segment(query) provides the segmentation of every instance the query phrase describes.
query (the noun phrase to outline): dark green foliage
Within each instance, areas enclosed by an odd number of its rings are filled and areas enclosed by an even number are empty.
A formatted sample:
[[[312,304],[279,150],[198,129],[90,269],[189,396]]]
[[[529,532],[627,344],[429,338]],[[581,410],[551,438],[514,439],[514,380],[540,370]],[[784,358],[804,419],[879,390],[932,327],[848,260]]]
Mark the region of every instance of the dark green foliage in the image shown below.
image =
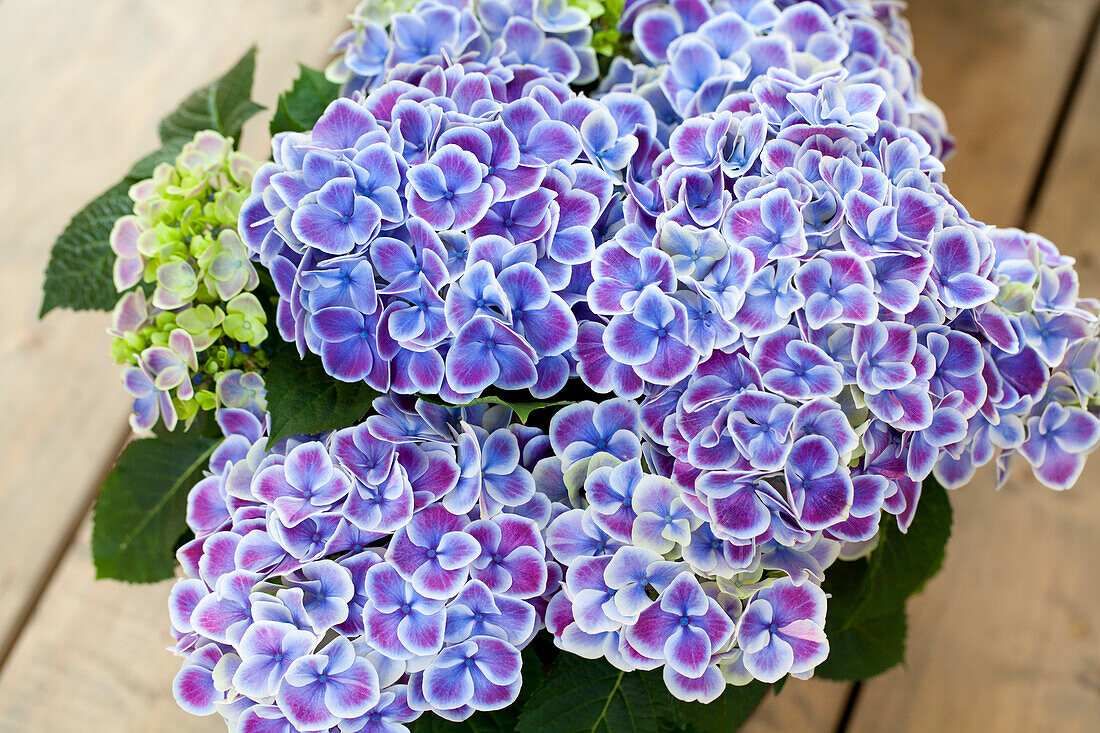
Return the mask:
[[[269,445],[289,436],[313,434],[356,424],[366,415],[378,393],[362,382],[348,383],[337,381],[327,374],[319,358],[308,352],[305,359],[301,359],[293,345],[287,344],[274,337],[269,348],[270,363],[264,377],[267,394],[268,409],[271,415],[271,432]]]
[[[660,670],[624,672],[613,667],[605,660],[588,660],[564,652],[551,667],[543,684],[532,692],[520,715],[516,730],[520,733],[590,733],[601,731],[608,733],[729,733],[736,730],[754,711],[770,686],[758,682],[742,687],[728,686],[719,699],[707,705],[684,702],[673,697],[666,688]]]
[[[747,720],[760,703],[770,686],[757,680],[742,687],[728,686],[718,699],[709,704],[689,703],[677,700],[676,705],[678,716],[688,730],[697,733],[728,733],[735,730]]]
[[[948,540],[951,532],[952,512],[946,490],[930,477],[924,482],[916,516],[907,533],[901,533],[893,517],[887,517],[880,544],[870,557],[868,585],[863,604],[870,616],[878,616],[877,609],[883,609],[900,602],[921,591],[927,581],[941,569]]]
[[[816,676],[838,680],[864,680],[877,675],[901,663],[904,658],[907,626],[904,605],[888,609],[878,616],[861,616],[858,620],[837,633],[829,633],[830,652],[828,658],[815,671]]]
[[[273,118],[270,124],[271,135],[286,131],[301,132],[311,129],[330,102],[338,97],[340,86],[327,80],[324,72],[299,64],[300,72],[291,89],[280,95]]]
[[[154,582],[172,577],[176,563],[174,552],[180,539],[187,531],[185,516],[188,490],[200,479],[218,440],[203,435],[200,426],[169,440],[149,438],[134,441],[127,446],[104,483],[95,507],[92,542],[92,550],[98,578],[109,578],[131,582]]]
[[[533,694],[519,718],[517,729],[520,733],[573,733],[577,731],[602,731],[606,733],[659,733],[662,729],[659,720],[671,720],[675,715],[671,697],[664,687],[659,673],[647,672],[624,673],[603,660],[589,660],[570,654],[562,654],[552,668],[545,682]]]
[[[451,722],[431,712],[425,712],[415,721],[407,726],[412,733],[513,733],[516,729],[516,720],[519,706],[514,704],[502,710],[476,713],[466,720],[461,722]]]
[[[549,402],[513,402],[497,396],[490,395],[470,401],[469,405],[484,404],[502,405],[511,408],[520,422],[526,424],[533,412],[540,409],[561,407],[574,403],[568,400]]]
[[[946,544],[950,534],[952,515],[947,492],[930,477],[924,484],[917,514],[907,533],[901,533],[893,516],[884,516],[879,545],[866,560],[836,563],[827,570],[823,588],[830,596],[826,630],[830,645],[829,658],[817,669],[817,674],[830,679],[861,680],[878,674],[902,662],[904,657],[906,627],[905,606],[907,599],[922,590],[925,583],[941,569]]]
[[[111,310],[118,298],[112,275],[114,256],[109,245],[109,235],[116,219],[131,212],[132,202],[127,193],[132,182],[127,178],[102,194],[77,213],[54,244],[46,271],[40,317],[55,308],[61,307],[76,310]]]
[[[166,144],[161,148],[145,156],[134,164],[127,175],[127,180],[134,182],[152,177],[155,168],[161,163],[173,163],[181,151],[185,141],[176,140]]]
[[[162,142],[165,146],[175,143],[182,144],[192,139],[198,131],[211,129],[239,141],[242,127],[245,121],[264,108],[250,99],[255,65],[256,48],[252,47],[226,74],[208,85],[193,92],[183,101],[177,109],[161,121],[158,130]]]

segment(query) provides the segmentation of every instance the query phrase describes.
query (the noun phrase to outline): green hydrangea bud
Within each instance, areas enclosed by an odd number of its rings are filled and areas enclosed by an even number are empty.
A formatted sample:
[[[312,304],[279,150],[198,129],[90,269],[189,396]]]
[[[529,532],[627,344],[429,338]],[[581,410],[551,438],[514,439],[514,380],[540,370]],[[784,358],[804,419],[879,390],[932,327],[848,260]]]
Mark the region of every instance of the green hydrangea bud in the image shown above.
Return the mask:
[[[590,17],[593,34],[591,45],[596,54],[604,58],[606,63],[616,56],[626,54],[628,42],[619,31],[617,25],[624,8],[624,0],[568,0],[569,5],[580,9]]]
[[[569,0],[568,5],[578,8],[586,13],[592,21],[601,17],[605,11],[605,5],[599,0]]]
[[[203,351],[213,345],[222,334],[220,326],[225,316],[223,309],[205,304],[201,304],[181,311],[177,317],[177,324],[191,335],[197,351]]]
[[[200,409],[205,410],[214,410],[217,406],[217,398],[215,392],[205,389],[196,392],[193,399]]]
[[[252,376],[260,383],[244,380],[251,390],[263,388],[257,371],[268,363],[260,347],[267,336],[266,314],[253,292],[260,278],[236,229],[238,216],[258,166],[249,156],[233,150],[233,141],[214,131],[201,131],[183,147],[173,163],[160,163],[150,178],[134,184],[128,192],[134,201],[133,214],[120,218],[111,232],[111,246],[116,255],[115,282],[122,295],[109,332],[112,336],[111,355],[120,364],[137,366],[156,389],[172,398],[161,407],[166,426],[189,421],[201,410],[212,410],[224,403],[220,394],[238,394],[216,388],[225,374]]]
[[[197,414],[200,408],[199,402],[193,397],[186,400],[182,400],[177,397],[173,400],[179,420],[186,422],[191,421]]]
[[[1033,287],[1029,284],[1017,282],[1008,282],[1002,285],[995,302],[1008,312],[1020,314],[1032,312],[1035,292]]]

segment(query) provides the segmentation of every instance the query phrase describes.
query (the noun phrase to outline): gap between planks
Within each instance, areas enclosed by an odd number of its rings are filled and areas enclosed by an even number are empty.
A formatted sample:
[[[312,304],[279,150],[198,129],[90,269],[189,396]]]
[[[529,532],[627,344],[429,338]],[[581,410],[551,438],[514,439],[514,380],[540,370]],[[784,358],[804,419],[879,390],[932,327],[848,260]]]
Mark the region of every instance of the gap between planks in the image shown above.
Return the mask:
[[[97,474],[91,487],[87,489],[80,511],[75,512],[67,528],[54,548],[46,565],[28,597],[20,609],[12,626],[6,637],[0,640],[0,675],[2,673],[23,632],[38,609],[40,603],[56,572],[76,541],[80,528],[91,513],[100,488],[131,436],[129,425],[119,432],[114,444],[115,448],[106,464]]]
[[[1043,156],[1035,173],[1024,208],[1017,225],[1023,230],[1032,225],[1053,164],[1061,146],[1075,106],[1079,100],[1089,63],[1096,51],[1100,29],[1100,1],[1096,1],[1087,28],[1068,82],[1063,93],[1057,115],[1045,144]]]

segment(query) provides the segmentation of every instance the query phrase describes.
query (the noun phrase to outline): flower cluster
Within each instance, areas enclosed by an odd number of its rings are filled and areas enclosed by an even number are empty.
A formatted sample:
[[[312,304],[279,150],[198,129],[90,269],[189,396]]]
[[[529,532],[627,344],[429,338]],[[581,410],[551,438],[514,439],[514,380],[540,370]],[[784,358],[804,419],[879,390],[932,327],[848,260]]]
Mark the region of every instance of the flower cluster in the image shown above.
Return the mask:
[[[256,167],[255,161],[232,149],[232,141],[213,131],[201,131],[184,146],[174,163],[160,163],[151,178],[132,185],[128,194],[134,201],[134,213],[117,220],[109,240],[114,254],[114,280],[118,291],[126,291],[115,308],[109,333],[113,338],[112,353],[117,363],[124,365],[123,380],[135,403],[131,423],[135,431],[150,430],[160,418],[172,430],[179,419],[190,420],[200,409],[211,410],[220,405],[263,411],[261,380],[254,372],[265,364],[264,354],[256,349],[266,337],[266,315],[253,292],[260,279],[235,226]]]
[[[908,529],[929,475],[954,488],[994,458],[1002,479],[1016,454],[1049,486],[1067,489],[1100,439],[1100,302],[1080,298],[1074,263],[1043,238],[976,222],[942,183],[943,160],[951,148],[940,113],[921,93],[906,26],[894,4],[833,0],[634,0],[625,4],[621,25],[641,60],[615,59],[595,100],[569,90],[596,73],[589,14],[559,0],[426,0],[384,22],[362,5],[331,72],[348,86],[309,132],[278,134],[238,218],[242,245],[273,276],[280,336],[319,357],[330,376],[385,392],[363,425],[267,446],[261,411],[221,410],[226,439],[190,496],[188,520],[197,538],[179,551],[187,576],[173,593],[173,625],[185,663],[176,692],[189,711],[219,712],[245,729],[395,730],[428,709],[452,720],[508,705],[519,691],[519,651],[543,625],[562,649],[628,670],[661,668],[668,688],[683,700],[711,701],[728,685],[809,676],[826,657],[824,573],[834,561],[870,551],[885,520]],[[468,403],[485,392],[527,390],[540,401],[581,389],[608,396],[558,409],[547,433],[512,423],[509,409]],[[184,329],[175,330],[156,353],[172,376],[194,368]],[[119,317],[145,306],[138,290]],[[436,394],[447,407],[416,398]]]
[[[786,675],[809,676],[828,653],[824,632],[825,596],[818,586],[824,570],[837,556],[841,543],[822,539],[799,543],[789,541],[796,522],[780,491],[769,487],[761,493],[766,503],[754,520],[753,534],[768,534],[759,544],[732,539],[673,479],[646,472],[654,446],[643,438],[643,417],[636,401],[617,398],[598,403],[586,402],[568,406],[554,415],[549,438],[572,508],[559,514],[547,528],[546,543],[555,560],[566,568],[561,591],[550,598],[545,624],[563,650],[589,658],[604,658],[623,671],[661,668],[668,690],[681,699],[708,702],[719,696],[728,682],[743,684],[754,678],[773,682]],[[754,500],[733,490],[721,511],[722,519],[739,513]]]
[[[1006,480],[1010,459],[1018,453],[1033,467],[1037,479],[1054,489],[1067,489],[1078,480],[1086,457],[1100,439],[1100,427],[1094,415],[1100,402],[1100,342],[1097,337],[1100,300],[1078,298],[1079,283],[1073,259],[1060,254],[1051,242],[1035,234],[999,229],[991,232],[999,290],[993,302],[969,316],[972,327],[989,341],[983,344],[983,377],[987,399],[966,427],[968,440],[943,456],[936,465],[936,475],[947,487],[963,486],[973,475],[976,468],[997,457],[998,484]],[[941,368],[940,378],[958,378],[958,369],[951,363],[951,369]],[[939,364],[946,360],[940,354],[948,344],[940,341],[934,354]]]
[[[398,80],[414,81],[429,70],[451,61],[472,62],[488,69],[522,66],[547,74],[564,83],[581,85],[596,81],[598,69],[592,24],[595,13],[603,14],[605,8],[598,2],[575,3],[558,0],[429,0],[382,3],[363,0],[351,17],[353,27],[337,38],[330,51],[338,55],[325,72],[330,80],[342,84],[346,93],[373,90],[385,81]],[[600,47],[611,48],[606,31],[600,39]]]
[[[785,70],[774,90],[778,102],[801,80],[823,71],[843,70],[851,82],[875,86],[882,97],[878,116],[896,125],[906,126],[924,138],[937,158],[944,159],[954,148],[941,110],[921,93],[919,65],[915,59],[909,25],[901,15],[902,5],[851,0],[627,0],[618,26],[633,39],[638,59],[618,57],[601,83],[604,89],[633,92],[651,102],[661,122],[662,141],[682,120],[731,105],[730,95],[739,96],[774,71]],[[830,99],[824,110],[828,115],[847,105],[843,100]],[[784,104],[767,112],[784,114]],[[783,122],[773,117],[772,124]]]
[[[268,449],[266,422],[241,409],[220,409],[216,417],[226,436],[211,457],[208,474],[188,494],[187,522],[196,537],[177,552],[186,577],[175,584],[170,600],[175,651],[186,659],[175,681],[175,695],[183,708],[200,716],[219,712],[235,730],[289,730],[396,731],[426,710],[459,721],[479,710],[499,710],[515,700],[520,687],[520,651],[542,626],[547,597],[557,589],[562,570],[548,558],[542,535],[554,509],[546,490],[561,493],[554,472],[539,467],[553,453],[545,433],[510,422],[511,410],[503,407],[448,408],[383,396],[375,402],[375,414],[358,426],[311,438],[287,439]]]
[[[860,541],[873,537],[881,507],[898,516],[903,528],[913,518],[921,481],[934,470],[946,485],[957,486],[1000,449],[1002,467],[1018,448],[1046,484],[1065,489],[1079,474],[1083,454],[1096,445],[1100,424],[1085,408],[1094,394],[1069,375],[1095,368],[1097,304],[1080,300],[1072,261],[1038,238],[992,229],[970,218],[942,183],[934,143],[912,127],[903,79],[851,68],[870,49],[852,50],[852,25],[864,22],[849,12],[832,17],[817,4],[799,3],[774,14],[767,45],[749,30],[764,17],[692,6],[693,11],[644,8],[634,23],[637,40],[656,69],[659,90],[684,118],[664,143],[643,136],[627,170],[624,229],[595,253],[587,304],[608,319],[599,342],[578,356],[580,377],[596,389],[634,395],[644,388],[647,429],[672,477],[698,501],[702,516],[742,543],[764,530],[759,498],[730,518],[724,507],[762,481],[785,487],[790,508],[804,531],[828,530],[841,540]],[[700,87],[691,87],[682,74],[708,68],[713,61],[731,75],[714,88],[715,70],[699,72]],[[781,50],[766,69],[753,61],[764,47]]]
[[[572,496],[584,498],[548,530],[548,547],[567,568],[563,593],[552,600],[546,623],[564,649],[586,656],[602,656],[623,669],[663,667],[667,685],[678,697],[707,701],[725,684],[806,675],[825,658],[824,597],[817,586],[830,562],[874,541],[883,511],[895,515],[903,531],[914,518],[922,481],[933,472],[949,488],[966,483],[977,466],[997,457],[1002,479],[1012,454],[1024,455],[1041,481],[1057,489],[1071,485],[1100,438],[1096,393],[1098,303],[1080,299],[1073,263],[1042,238],[988,227],[970,218],[940,181],[939,137],[917,124],[897,80],[844,63],[852,43],[843,34],[859,13],[831,16],[820,6],[804,3],[752,17],[771,3],[736,10],[677,3],[640,10],[634,36],[655,68],[647,90],[637,66],[626,88],[666,106],[668,139],[633,130],[640,143],[627,168],[623,229],[595,252],[586,304],[596,314],[574,351],[581,379],[598,391],[643,398],[634,423],[620,399],[562,410],[550,433]],[[691,568],[690,580],[669,563],[681,560]]]
[[[621,223],[621,209],[613,192],[636,146],[635,120],[647,125],[652,113],[646,102],[621,94],[598,102],[575,95],[552,77],[525,67],[502,72],[452,65],[428,71],[416,86],[392,80],[363,99],[337,99],[308,133],[282,133],[273,140],[274,162],[261,166],[240,216],[241,237],[273,277],[280,296],[278,326],[283,337],[320,356],[329,374],[346,382],[363,380],[380,391],[439,394],[461,404],[489,387],[530,390],[537,398],[556,394],[575,371],[570,351],[576,346],[593,254]]]

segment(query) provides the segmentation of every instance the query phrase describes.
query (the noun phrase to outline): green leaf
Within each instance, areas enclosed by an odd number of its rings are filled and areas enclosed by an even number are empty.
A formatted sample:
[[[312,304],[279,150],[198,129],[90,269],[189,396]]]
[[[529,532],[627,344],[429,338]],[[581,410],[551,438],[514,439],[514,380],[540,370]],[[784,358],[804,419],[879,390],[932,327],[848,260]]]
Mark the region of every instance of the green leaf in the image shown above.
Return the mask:
[[[270,363],[264,377],[268,410],[271,416],[271,434],[269,446],[286,437],[312,434],[356,424],[367,414],[379,393],[362,382],[348,383],[338,381],[326,373],[320,359],[312,354],[307,354],[305,359],[301,359],[293,346],[272,338],[270,350]]]
[[[521,733],[730,733],[739,727],[751,714],[771,686],[758,682],[742,687],[729,686],[715,702],[705,705],[677,700],[667,690],[659,671],[625,673],[613,667],[605,659],[589,660],[551,648],[540,657],[539,650],[546,638],[542,633],[523,653],[523,686],[518,700],[503,711],[476,714],[462,724],[452,724],[430,714],[423,715],[410,729],[416,733],[459,731],[498,733],[517,731]],[[545,662],[552,654],[557,657],[547,672]],[[509,715],[512,711],[518,711],[518,721]]]
[[[212,411],[201,410],[185,424],[185,429],[177,428],[169,431],[161,420],[152,427],[152,433],[160,442],[168,444],[188,444],[197,436],[211,438],[220,440],[223,436],[221,429],[216,420],[216,413]]]
[[[250,100],[256,50],[254,46],[221,78],[194,92],[171,114],[160,123],[159,131],[163,147],[136,162],[124,179],[99,196],[78,213],[55,243],[47,266],[40,318],[54,308],[69,308],[75,310],[111,310],[118,299],[112,276],[114,256],[109,245],[109,234],[117,219],[132,212],[132,203],[127,194],[129,187],[139,180],[150,177],[157,163],[174,160],[183,146],[200,130],[213,129],[239,142],[243,122],[263,108]]]
[[[745,686],[736,686],[728,685],[720,697],[709,704],[693,703],[675,700],[678,717],[686,726],[688,730],[697,733],[728,733],[735,730],[746,721],[760,703],[770,686],[757,680]]]
[[[911,596],[921,591],[928,580],[941,569],[951,529],[952,511],[946,490],[930,477],[924,482],[916,516],[905,535],[900,531],[893,517],[887,517],[880,544],[870,557],[868,581],[863,600],[857,612],[862,617],[876,617],[886,610],[902,604]]]
[[[826,631],[831,636],[833,632],[839,632],[850,624],[855,613],[860,607],[863,601],[868,581],[869,565],[868,560],[862,558],[857,560],[836,562],[825,571],[825,578],[822,588],[829,597],[827,610]]]
[[[832,679],[861,680],[878,674],[903,661],[905,640],[905,607],[907,599],[922,590],[927,581],[942,567],[946,543],[950,534],[952,514],[946,491],[931,478],[924,482],[917,513],[906,535],[899,530],[894,517],[884,516],[878,545],[869,558],[835,564],[828,569],[823,589],[830,597],[826,631],[830,645],[830,656],[818,669],[819,674]]]
[[[494,395],[490,395],[484,397],[478,398],[466,404],[472,405],[481,404],[491,404],[502,405],[511,408],[521,423],[526,423],[532,413],[536,410],[547,408],[559,407],[573,404],[573,401],[566,400],[562,401],[546,402],[512,402]]]
[[[495,395],[489,395],[477,398],[469,402],[455,405],[444,401],[436,395],[418,395],[418,398],[426,402],[447,407],[463,407],[481,404],[500,405],[512,409],[521,423],[526,423],[534,411],[546,408],[560,407],[576,403],[574,400],[565,400],[549,402],[519,402]]]
[[[544,630],[537,635],[528,646],[521,651],[522,663],[522,686],[515,705],[517,711],[523,708],[536,690],[544,683],[550,666],[540,658],[538,652],[540,648],[544,649],[556,659],[559,651],[554,646],[549,633]]]
[[[162,144],[184,143],[192,139],[196,133],[202,130],[212,129],[239,142],[241,130],[244,122],[263,108],[250,99],[255,63],[256,46],[253,46],[228,72],[208,85],[193,92],[183,101],[177,109],[161,121],[158,129]]]
[[[904,658],[907,623],[903,605],[871,617],[861,617],[858,622],[837,633],[828,632],[830,649],[828,658],[815,670],[815,675],[828,679],[839,680],[864,680],[879,674],[901,663]]]
[[[561,654],[552,668],[544,684],[535,691],[520,715],[516,730],[520,733],[661,733],[671,728],[670,723],[676,717],[671,697],[665,688],[660,674],[653,672],[623,672],[613,667],[604,660],[589,660],[570,654]]]
[[[95,507],[92,540],[92,550],[98,578],[110,578],[131,582],[154,582],[172,577],[176,563],[174,552],[177,540],[188,530],[185,520],[187,492],[200,478],[218,441],[189,431],[190,439],[170,442],[155,438],[136,440],[128,445],[105,481]]]
[[[311,129],[329,104],[339,96],[340,85],[329,81],[323,72],[299,63],[300,73],[290,89],[280,95],[273,118],[270,124],[271,135],[286,131],[301,132]]]
[[[252,46],[230,71],[214,83],[214,110],[217,130],[227,137],[239,141],[244,122],[266,108],[251,100],[257,46]]]
[[[903,534],[898,528],[894,516],[884,515],[878,545],[868,559],[836,564],[828,569],[823,589],[833,597],[829,603],[830,627],[838,631],[863,619],[875,618],[903,606],[908,598],[923,589],[926,582],[941,569],[951,528],[952,512],[946,490],[931,478],[924,482],[917,513],[907,532]]]
[[[114,256],[109,244],[109,236],[115,220],[131,212],[132,202],[127,193],[131,182],[124,180],[99,196],[75,215],[53,246],[45,275],[43,300],[39,314],[40,318],[54,308],[69,308],[73,310],[110,310],[118,299],[112,275]]]

